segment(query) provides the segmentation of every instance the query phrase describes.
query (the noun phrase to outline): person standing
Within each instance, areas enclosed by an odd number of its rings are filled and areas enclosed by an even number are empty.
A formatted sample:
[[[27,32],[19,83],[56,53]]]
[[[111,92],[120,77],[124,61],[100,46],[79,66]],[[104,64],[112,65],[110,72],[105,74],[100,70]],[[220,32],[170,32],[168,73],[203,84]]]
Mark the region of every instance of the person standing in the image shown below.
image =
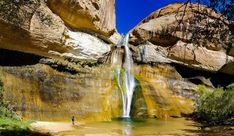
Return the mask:
[[[75,125],[75,118],[76,117],[72,116],[72,125]]]

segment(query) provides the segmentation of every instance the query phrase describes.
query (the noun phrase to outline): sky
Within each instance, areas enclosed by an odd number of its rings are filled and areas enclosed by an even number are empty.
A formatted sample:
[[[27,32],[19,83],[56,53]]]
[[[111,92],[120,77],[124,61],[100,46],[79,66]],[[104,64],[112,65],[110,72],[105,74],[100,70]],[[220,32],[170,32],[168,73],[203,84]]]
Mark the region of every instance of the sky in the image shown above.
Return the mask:
[[[146,17],[151,13],[156,10],[165,6],[171,3],[178,2],[184,2],[188,0],[116,0],[116,17],[117,29],[119,33],[124,34],[125,34],[135,26]]]

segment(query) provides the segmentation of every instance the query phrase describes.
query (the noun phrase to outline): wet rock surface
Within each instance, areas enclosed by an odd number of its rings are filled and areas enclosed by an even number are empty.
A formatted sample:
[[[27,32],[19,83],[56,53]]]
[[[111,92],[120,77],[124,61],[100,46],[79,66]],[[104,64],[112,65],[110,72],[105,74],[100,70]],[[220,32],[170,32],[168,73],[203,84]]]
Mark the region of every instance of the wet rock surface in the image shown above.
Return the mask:
[[[88,73],[81,73],[74,75],[63,73],[53,69],[47,65],[37,64],[37,65],[21,67],[1,67],[0,69],[1,79],[4,83],[4,87],[5,91],[4,96],[5,101],[9,101],[13,107],[23,118],[39,120],[56,121],[69,121],[72,115],[78,117],[80,122],[106,121],[111,120],[111,118],[120,116],[120,111],[121,109],[119,105],[120,103],[117,89],[111,77],[112,76],[111,71],[102,72],[95,70],[91,71]]]
[[[14,67],[0,67],[1,81],[3,81],[5,90],[4,99],[10,103],[17,112],[25,118],[37,120],[66,121],[70,121],[71,115],[75,115],[82,122],[105,121],[111,120],[113,118],[122,116],[122,104],[120,91],[114,76],[113,70],[108,66],[104,66],[94,67],[85,71],[74,74],[70,74],[66,72],[60,72],[44,64],[37,64],[37,65]],[[193,103],[192,99],[197,95],[197,90],[196,85],[183,80],[173,67],[167,66],[155,66],[139,65],[134,68],[136,73],[137,87],[135,90],[131,116],[137,118],[159,118],[180,117],[185,114],[190,114],[193,110]]]

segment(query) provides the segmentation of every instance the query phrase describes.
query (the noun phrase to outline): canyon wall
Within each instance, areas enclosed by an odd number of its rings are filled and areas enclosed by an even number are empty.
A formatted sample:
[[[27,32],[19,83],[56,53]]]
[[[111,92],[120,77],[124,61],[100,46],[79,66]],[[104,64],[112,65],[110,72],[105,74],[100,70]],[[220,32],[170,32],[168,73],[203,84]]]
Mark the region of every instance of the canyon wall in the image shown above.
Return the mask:
[[[75,116],[80,122],[109,121],[115,118],[122,116],[122,106],[121,93],[118,87],[117,82],[114,77],[114,69],[107,65],[89,69],[78,74],[70,74],[58,71],[45,64],[37,64],[33,65],[12,67],[6,66],[0,68],[0,79],[4,84],[4,100],[10,103],[13,108],[25,119],[41,120],[48,121],[70,121],[71,116]],[[145,65],[139,65],[134,68],[137,84],[133,99],[131,116],[135,118],[159,118],[180,117],[193,111],[193,99],[195,99],[197,93],[197,89],[196,85],[184,80],[176,71],[174,68],[168,65],[149,66]]]
[[[216,72],[221,71],[228,74],[234,75],[234,60],[233,55],[229,51],[232,47],[232,42],[234,38],[229,29],[229,24],[232,23],[225,19],[222,15],[215,12],[209,8],[203,5],[192,3],[188,3],[187,5],[183,3],[174,3],[176,4],[171,4],[156,11],[147,17],[134,28],[130,31],[130,42],[138,48],[136,52],[135,59],[140,62],[145,63],[155,62],[166,63],[174,63],[178,64],[195,69],[198,69],[204,71]]]
[[[117,32],[115,26],[115,0],[109,0],[56,0],[19,0],[1,0],[0,5],[0,78],[4,85],[4,100],[9,102],[16,111],[25,119],[60,121],[69,121],[72,115],[76,116],[81,122],[108,121],[113,118],[120,117],[122,113],[122,104],[120,92],[114,77],[114,69],[106,60],[116,46],[121,37]],[[132,106],[131,116],[138,118],[160,118],[179,117],[194,112],[193,102],[199,94],[197,85],[202,84],[210,88],[216,86],[234,82],[234,76],[233,40],[233,36],[228,29],[229,21],[205,6],[194,4],[186,6],[181,3],[175,3],[154,12],[146,18],[130,31],[130,49],[135,63],[133,73],[137,84],[135,90]],[[124,56],[124,51],[119,53]]]
[[[63,1],[66,3],[49,1],[45,2],[44,0],[24,0],[20,1],[10,0],[3,0],[0,4],[0,28],[1,32],[0,37],[0,48],[19,51],[38,55],[40,56],[60,58],[69,58],[77,60],[97,60],[110,50],[111,39],[115,39],[111,36],[115,31],[115,16],[114,1],[100,1],[91,3],[87,3],[72,1]],[[79,19],[74,21],[75,27],[73,28],[66,22],[73,22],[68,19],[74,19],[72,18]],[[79,3],[84,8],[78,9],[72,6],[79,6]],[[94,5],[102,7],[96,9]],[[53,12],[53,8],[60,10]],[[91,19],[87,14],[93,15]],[[118,33],[113,34],[118,38]],[[94,19],[95,16],[101,19]],[[60,12],[61,11],[62,15],[60,19]],[[82,32],[80,29],[87,30]],[[88,18],[82,18],[81,16],[84,16]],[[79,26],[80,22],[83,26]],[[103,9],[109,10],[107,12]],[[109,14],[102,14],[104,13],[111,13]],[[69,18],[62,18],[64,17],[71,17]],[[74,2],[78,4],[74,5]],[[50,7],[46,6],[50,4]],[[103,38],[98,38],[98,36]],[[99,16],[102,15],[102,18]]]
[[[115,0],[88,0],[90,1],[84,0],[48,0],[48,4],[52,11],[61,17],[64,22],[73,28],[85,31],[92,31],[103,35],[108,36],[112,35],[116,30],[115,29],[116,24],[115,13]]]

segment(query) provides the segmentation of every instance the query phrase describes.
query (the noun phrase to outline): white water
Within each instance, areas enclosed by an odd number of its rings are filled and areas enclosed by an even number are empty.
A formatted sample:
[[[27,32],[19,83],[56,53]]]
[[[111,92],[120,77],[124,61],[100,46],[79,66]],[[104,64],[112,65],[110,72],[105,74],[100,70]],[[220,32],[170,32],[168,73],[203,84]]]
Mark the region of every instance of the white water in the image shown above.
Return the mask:
[[[123,62],[122,68],[125,70],[121,72],[121,67],[117,67],[118,81],[119,88],[121,89],[122,98],[123,112],[122,117],[126,118],[130,118],[131,104],[135,86],[135,82],[134,78],[131,74],[132,69],[133,67],[133,63],[131,51],[129,50],[128,43],[129,37],[127,34],[122,40],[121,44],[124,46],[124,58],[122,64]],[[113,58],[114,60],[112,63],[117,61],[116,58],[118,56],[114,56]]]

